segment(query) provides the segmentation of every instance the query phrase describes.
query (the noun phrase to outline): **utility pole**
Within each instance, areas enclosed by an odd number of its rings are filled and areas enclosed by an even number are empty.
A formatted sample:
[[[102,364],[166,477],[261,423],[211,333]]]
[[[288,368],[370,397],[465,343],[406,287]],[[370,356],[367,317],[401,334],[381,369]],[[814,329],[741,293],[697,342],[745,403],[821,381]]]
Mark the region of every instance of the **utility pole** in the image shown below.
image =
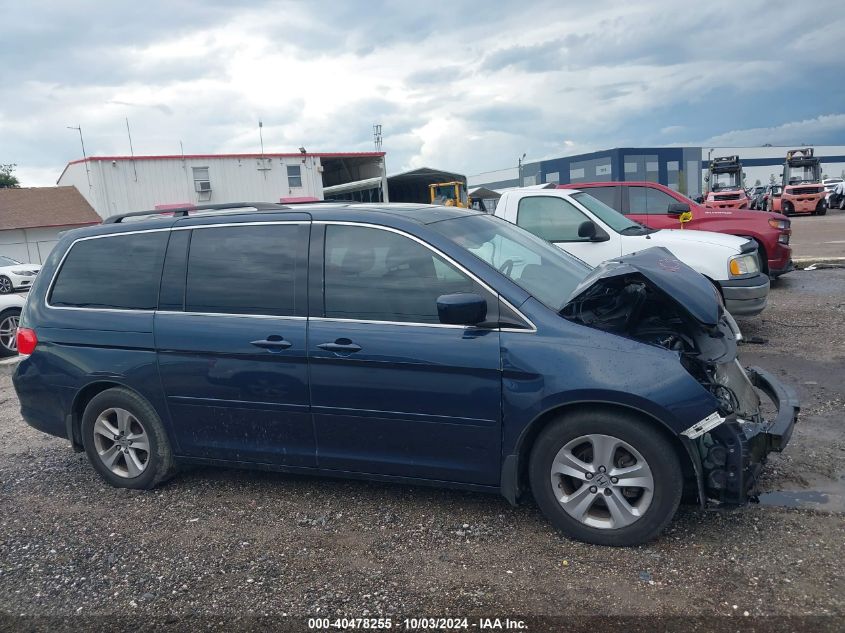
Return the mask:
[[[525,159],[527,154],[523,152],[523,154],[518,160],[518,177],[519,187],[524,187],[523,167],[523,163]]]
[[[382,174],[381,194],[382,202],[389,202],[386,171],[386,160],[383,154],[381,158]],[[374,124],[373,129],[374,146],[376,152],[382,152],[383,137],[382,134],[382,124]]]
[[[85,149],[81,126],[77,125],[78,126],[65,126],[69,129],[78,131],[83,155],[83,161],[85,166],[89,192],[92,188],[90,177],[90,173],[87,161],[87,157]]]

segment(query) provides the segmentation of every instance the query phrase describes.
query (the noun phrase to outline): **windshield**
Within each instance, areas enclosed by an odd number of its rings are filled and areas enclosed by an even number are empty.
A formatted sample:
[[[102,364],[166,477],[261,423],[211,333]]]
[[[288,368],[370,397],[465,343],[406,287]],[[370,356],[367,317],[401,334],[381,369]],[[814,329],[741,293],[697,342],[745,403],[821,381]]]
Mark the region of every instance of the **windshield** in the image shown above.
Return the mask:
[[[818,179],[816,165],[802,165],[800,166],[790,166],[787,171],[788,180],[785,184],[793,185],[794,184],[809,183],[816,182]]]
[[[22,263],[10,258],[4,256],[0,256],[0,266],[7,266],[18,265]]]
[[[434,223],[429,226],[504,274],[542,303],[558,312],[562,308],[575,288],[591,270],[586,264],[536,236],[502,219],[485,214],[459,217]]]
[[[734,189],[740,187],[739,178],[739,174],[736,172],[730,172],[726,173],[713,173],[711,176],[710,185],[712,190],[715,191],[722,189]]]
[[[631,220],[619,212],[587,193],[579,192],[570,196],[585,207],[616,232],[628,234],[643,234],[653,231],[636,222]]]

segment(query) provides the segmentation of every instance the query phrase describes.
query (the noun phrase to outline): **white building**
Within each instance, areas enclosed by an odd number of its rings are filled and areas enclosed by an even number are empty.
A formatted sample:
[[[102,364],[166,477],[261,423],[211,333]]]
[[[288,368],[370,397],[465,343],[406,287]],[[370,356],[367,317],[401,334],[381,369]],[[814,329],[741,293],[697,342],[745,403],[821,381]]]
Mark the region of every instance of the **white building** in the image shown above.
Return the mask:
[[[74,187],[60,187],[14,188],[0,188],[0,255],[26,263],[43,263],[63,232],[75,228],[99,223],[101,219]]]
[[[381,199],[387,201],[387,188],[383,168],[384,152],[334,153],[303,153],[245,154],[90,157],[70,162],[59,177],[57,185],[74,185],[100,216],[105,218],[118,213],[196,205],[202,203],[257,202],[293,202],[323,199],[324,188],[332,188],[340,185],[372,191],[374,186]]]

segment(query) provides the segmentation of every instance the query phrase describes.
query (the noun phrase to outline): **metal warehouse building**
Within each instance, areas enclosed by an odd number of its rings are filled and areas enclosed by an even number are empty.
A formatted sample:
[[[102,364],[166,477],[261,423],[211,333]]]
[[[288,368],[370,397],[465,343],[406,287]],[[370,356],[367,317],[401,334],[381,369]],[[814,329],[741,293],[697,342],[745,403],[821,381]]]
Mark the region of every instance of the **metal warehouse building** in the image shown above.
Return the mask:
[[[332,153],[300,153],[163,155],[159,156],[114,156],[94,157],[73,161],[66,166],[56,184],[75,186],[102,218],[121,212],[162,209],[208,203],[240,201],[261,202],[294,202],[324,199],[324,191],[342,186],[347,193],[360,190],[375,191],[386,200],[387,184],[384,174],[384,152]]]
[[[766,184],[773,178],[779,184],[786,152],[798,145],[787,147],[775,146],[753,147],[675,147],[617,148],[578,155],[523,163],[521,170],[515,167],[468,176],[468,186],[498,189],[547,183],[572,184],[597,181],[648,181],[659,182],[691,197],[702,193],[703,177],[711,158],[723,156],[738,155],[743,165],[747,185]],[[827,176],[842,176],[845,171],[845,146],[811,146],[821,159],[823,172]]]

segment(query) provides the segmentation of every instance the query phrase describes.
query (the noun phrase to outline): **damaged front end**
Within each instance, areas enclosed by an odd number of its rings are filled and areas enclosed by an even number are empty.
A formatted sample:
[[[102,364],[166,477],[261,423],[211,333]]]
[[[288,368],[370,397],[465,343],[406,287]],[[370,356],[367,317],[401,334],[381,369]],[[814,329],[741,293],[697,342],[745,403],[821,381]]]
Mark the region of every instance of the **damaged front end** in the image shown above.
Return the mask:
[[[762,464],[769,452],[782,450],[789,441],[800,407],[793,392],[760,368],[743,368],[737,358],[737,344],[742,339],[737,325],[724,307],[718,290],[704,277],[682,263],[664,248],[652,248],[598,266],[576,289],[560,314],[571,321],[672,350],[678,354],[681,365],[716,401],[716,411],[679,434],[690,456],[696,475],[700,500],[713,499],[722,503],[741,504],[756,493],[756,484]],[[774,416],[765,416],[759,390],[769,397],[777,410]]]

